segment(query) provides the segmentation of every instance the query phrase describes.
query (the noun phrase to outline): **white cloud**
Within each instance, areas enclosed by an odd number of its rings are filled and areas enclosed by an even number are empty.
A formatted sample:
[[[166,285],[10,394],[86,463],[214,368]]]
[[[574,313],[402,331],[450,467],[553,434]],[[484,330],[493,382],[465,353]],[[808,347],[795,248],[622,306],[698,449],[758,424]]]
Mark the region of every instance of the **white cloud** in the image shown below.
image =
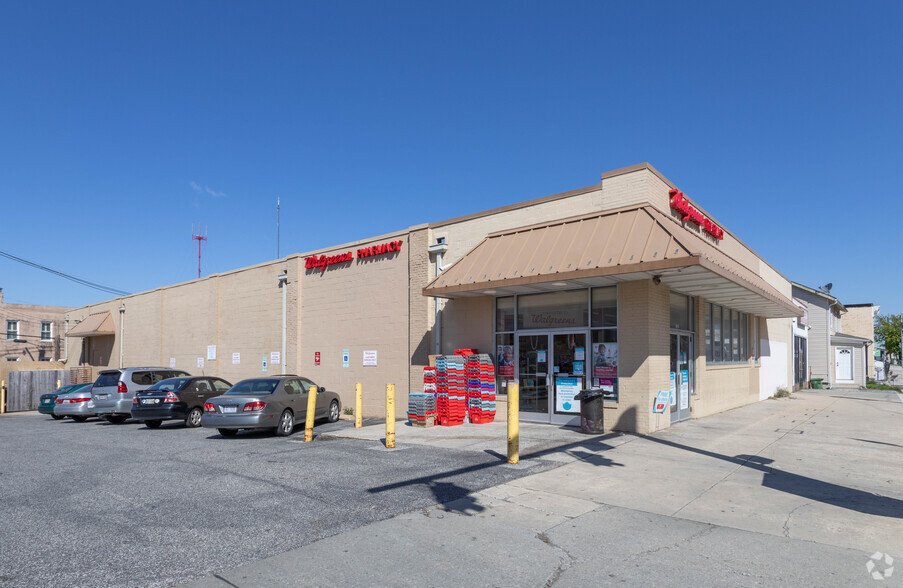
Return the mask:
[[[203,191],[200,185],[193,181],[190,181],[189,184],[192,189],[199,193]]]
[[[204,188],[207,193],[212,196],[217,197],[222,197],[226,195],[222,192],[218,192],[205,185]]]

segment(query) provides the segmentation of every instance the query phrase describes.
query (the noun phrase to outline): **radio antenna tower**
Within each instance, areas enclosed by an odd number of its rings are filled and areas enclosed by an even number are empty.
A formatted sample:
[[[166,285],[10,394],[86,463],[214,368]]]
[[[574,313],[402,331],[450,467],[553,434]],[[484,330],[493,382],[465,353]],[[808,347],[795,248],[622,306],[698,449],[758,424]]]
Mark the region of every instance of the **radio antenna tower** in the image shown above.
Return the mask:
[[[277,259],[281,256],[280,244],[280,200],[277,196]]]
[[[207,241],[206,228],[203,237],[200,233],[200,224],[199,222],[198,233],[196,236],[193,232],[193,225],[192,228],[192,239],[198,241],[198,278],[202,277],[201,276],[201,260],[202,242]]]

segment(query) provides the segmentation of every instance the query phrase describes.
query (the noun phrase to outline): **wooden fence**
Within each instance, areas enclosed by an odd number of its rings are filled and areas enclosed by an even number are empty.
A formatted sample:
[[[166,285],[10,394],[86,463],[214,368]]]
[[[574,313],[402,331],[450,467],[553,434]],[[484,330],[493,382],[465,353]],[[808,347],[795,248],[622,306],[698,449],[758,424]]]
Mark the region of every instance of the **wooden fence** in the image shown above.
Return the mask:
[[[14,371],[8,374],[9,380],[7,384],[7,412],[28,411],[37,410],[42,394],[53,392],[57,387],[58,380],[64,385],[68,385],[70,380],[70,371],[66,369],[52,370]]]

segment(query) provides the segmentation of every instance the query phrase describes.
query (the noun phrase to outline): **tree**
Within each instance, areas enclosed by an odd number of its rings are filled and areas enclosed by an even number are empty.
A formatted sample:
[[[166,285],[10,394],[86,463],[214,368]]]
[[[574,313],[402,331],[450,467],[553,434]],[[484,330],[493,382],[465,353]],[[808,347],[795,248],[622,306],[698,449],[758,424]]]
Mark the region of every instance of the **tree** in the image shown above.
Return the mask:
[[[876,317],[875,328],[875,338],[876,342],[884,344],[885,352],[900,357],[901,345],[901,327],[903,327],[903,315],[880,315]]]

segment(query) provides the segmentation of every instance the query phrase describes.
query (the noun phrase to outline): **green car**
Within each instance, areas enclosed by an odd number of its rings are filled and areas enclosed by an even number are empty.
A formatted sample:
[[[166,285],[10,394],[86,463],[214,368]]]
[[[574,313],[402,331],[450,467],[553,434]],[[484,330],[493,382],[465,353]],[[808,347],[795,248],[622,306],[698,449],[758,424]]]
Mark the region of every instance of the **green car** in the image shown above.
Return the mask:
[[[83,383],[63,386],[51,393],[41,395],[38,410],[39,413],[53,416],[53,418],[58,420],[65,417],[53,413],[57,395],[66,394],[70,392],[76,391],[86,386],[91,386],[91,383]]]

